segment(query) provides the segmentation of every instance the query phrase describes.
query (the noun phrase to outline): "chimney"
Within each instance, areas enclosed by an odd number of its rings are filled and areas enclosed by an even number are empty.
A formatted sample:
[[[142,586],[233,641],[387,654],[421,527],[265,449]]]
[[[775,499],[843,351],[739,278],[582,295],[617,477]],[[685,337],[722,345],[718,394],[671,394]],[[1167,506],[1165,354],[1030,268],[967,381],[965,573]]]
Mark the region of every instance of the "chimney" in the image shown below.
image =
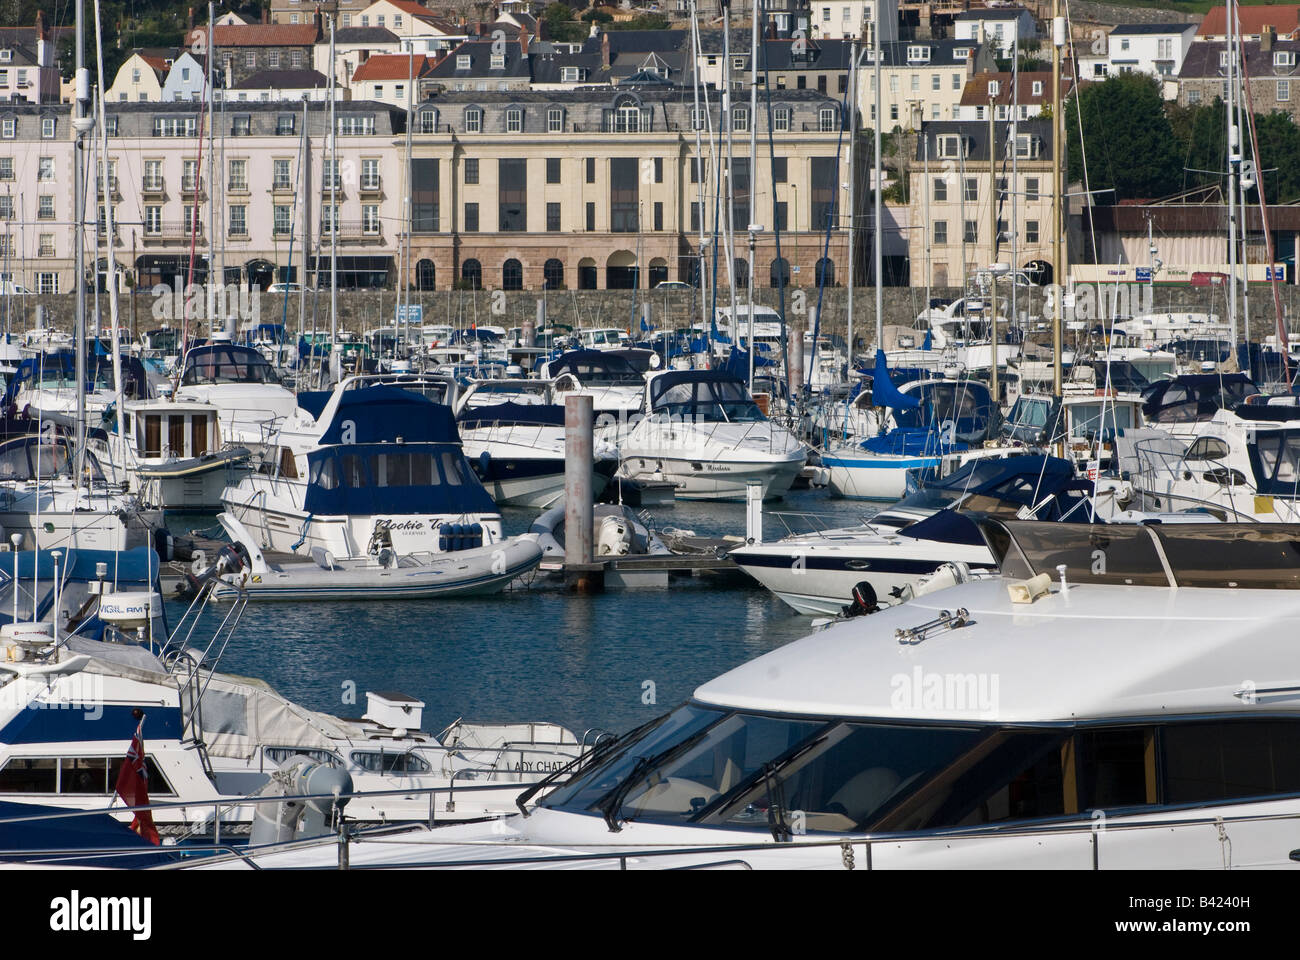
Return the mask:
[[[36,15],[35,28],[38,39],[42,40],[47,39],[48,33],[48,26],[46,22],[44,14],[42,10],[38,10]]]
[[[526,61],[529,55],[528,50],[528,42],[529,40],[527,31],[525,27],[521,25],[519,29],[519,41],[521,49],[521,58]]]
[[[608,33],[601,33],[601,50],[602,66],[604,70],[609,70],[611,66],[610,42]]]
[[[189,6],[188,11],[188,29],[192,32],[194,28],[194,8]]]
[[[1273,25],[1266,25],[1262,28],[1260,46],[1261,52],[1267,53],[1271,51],[1273,42],[1275,38],[1275,33]]]
[[[317,30],[317,40],[321,39],[323,35],[323,21],[321,9],[319,3],[315,8],[313,19],[314,24]]]
[[[777,39],[778,37],[775,20],[773,20],[768,22],[767,35],[767,39]]]
[[[266,25],[269,21],[269,8],[262,8],[261,22]]]

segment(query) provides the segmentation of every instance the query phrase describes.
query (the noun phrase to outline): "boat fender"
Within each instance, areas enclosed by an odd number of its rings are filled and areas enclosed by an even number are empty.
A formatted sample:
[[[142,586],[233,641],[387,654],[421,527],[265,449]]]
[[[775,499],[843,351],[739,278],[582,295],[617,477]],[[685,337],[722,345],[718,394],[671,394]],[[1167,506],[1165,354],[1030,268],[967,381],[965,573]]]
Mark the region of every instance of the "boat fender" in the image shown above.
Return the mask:
[[[490,452],[486,449],[481,452],[479,459],[480,474],[484,477],[488,476],[491,460]]]
[[[469,526],[469,533],[470,541],[469,546],[474,547],[479,547],[483,546],[483,526],[477,522]]]

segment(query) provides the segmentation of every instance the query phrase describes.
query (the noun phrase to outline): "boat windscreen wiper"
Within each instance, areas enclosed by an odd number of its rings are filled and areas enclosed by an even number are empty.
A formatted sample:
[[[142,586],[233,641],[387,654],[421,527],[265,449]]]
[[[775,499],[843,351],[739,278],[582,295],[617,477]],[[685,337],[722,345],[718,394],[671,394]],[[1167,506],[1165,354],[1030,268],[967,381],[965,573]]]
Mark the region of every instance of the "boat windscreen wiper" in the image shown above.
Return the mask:
[[[671,714],[664,714],[621,735],[607,739],[530,786],[518,795],[515,802],[521,813],[526,817],[531,814],[526,805],[531,799],[566,773],[575,776],[609,755],[615,748],[631,741],[665,721]]]
[[[775,776],[776,764],[770,761],[763,766],[763,776],[768,803],[768,824],[775,842],[788,842],[793,836],[786,818],[783,782]]]
[[[605,799],[600,808],[608,827],[611,832],[619,832],[621,828],[617,815],[626,796],[632,786],[639,782],[641,774],[654,763],[654,757],[638,757],[637,762],[625,778]]]

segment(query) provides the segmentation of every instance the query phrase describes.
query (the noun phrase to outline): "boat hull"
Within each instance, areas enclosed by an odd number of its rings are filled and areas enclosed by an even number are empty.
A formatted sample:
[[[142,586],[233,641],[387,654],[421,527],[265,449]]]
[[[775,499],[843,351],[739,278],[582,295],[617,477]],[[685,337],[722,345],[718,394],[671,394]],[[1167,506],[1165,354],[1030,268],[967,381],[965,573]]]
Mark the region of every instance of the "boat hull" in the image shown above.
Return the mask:
[[[782,498],[789,490],[805,464],[804,458],[770,462],[740,461],[705,461],[659,457],[638,456],[624,459],[621,473],[627,478],[641,480],[664,480],[676,484],[676,499],[697,500],[746,501],[747,487],[752,480],[762,484],[763,500]]]

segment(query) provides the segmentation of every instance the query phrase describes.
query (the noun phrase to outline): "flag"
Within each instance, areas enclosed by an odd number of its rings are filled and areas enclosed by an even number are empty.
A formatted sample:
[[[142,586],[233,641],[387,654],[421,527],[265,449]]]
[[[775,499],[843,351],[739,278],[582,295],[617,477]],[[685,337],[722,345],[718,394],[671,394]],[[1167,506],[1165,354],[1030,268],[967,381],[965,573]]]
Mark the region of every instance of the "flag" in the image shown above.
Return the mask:
[[[146,769],[142,730],[145,717],[141,714],[137,728],[119,773],[115,789],[128,807],[148,805],[149,801],[147,785],[148,774]],[[138,811],[130,825],[131,829],[155,845],[161,842],[150,811]]]

